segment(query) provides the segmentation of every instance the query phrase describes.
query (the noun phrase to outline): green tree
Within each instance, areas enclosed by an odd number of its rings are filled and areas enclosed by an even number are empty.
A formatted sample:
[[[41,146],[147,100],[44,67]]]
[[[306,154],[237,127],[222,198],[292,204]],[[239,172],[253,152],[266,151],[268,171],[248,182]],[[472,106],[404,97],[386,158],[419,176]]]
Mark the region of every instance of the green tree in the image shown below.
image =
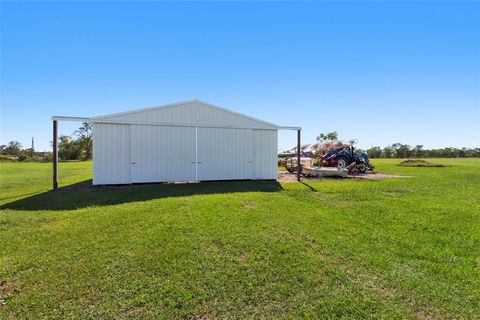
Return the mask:
[[[19,156],[21,153],[22,146],[20,142],[16,141],[13,140],[13,141],[8,142],[7,146],[3,149],[4,153],[13,156]]]
[[[373,146],[367,150],[367,153],[370,158],[380,158],[382,155],[382,149],[378,146]]]
[[[387,158],[391,158],[393,156],[394,152],[393,148],[391,147],[393,146],[388,146],[384,147],[384,148],[382,153],[383,157]]]
[[[423,145],[416,145],[412,150],[412,155],[417,158],[420,158],[424,156],[424,154]]]
[[[61,135],[59,139],[58,150],[59,158],[63,160],[76,160],[80,159],[82,152],[82,145],[77,141],[79,140],[74,140],[69,136],[65,135]]]
[[[322,133],[321,132],[319,136],[317,136],[317,140],[318,142],[322,142],[336,140],[338,139],[338,133],[334,131],[335,132],[325,133],[327,134]]]
[[[93,144],[92,137],[92,126],[90,123],[84,122],[81,127],[78,128],[73,134],[73,135],[77,137],[77,142],[80,146],[82,150],[84,153],[84,157],[87,161],[88,160],[92,158],[92,148]]]
[[[394,157],[399,158],[406,158],[410,157],[411,153],[411,147],[408,145],[399,143],[395,143],[391,146],[394,152]]]

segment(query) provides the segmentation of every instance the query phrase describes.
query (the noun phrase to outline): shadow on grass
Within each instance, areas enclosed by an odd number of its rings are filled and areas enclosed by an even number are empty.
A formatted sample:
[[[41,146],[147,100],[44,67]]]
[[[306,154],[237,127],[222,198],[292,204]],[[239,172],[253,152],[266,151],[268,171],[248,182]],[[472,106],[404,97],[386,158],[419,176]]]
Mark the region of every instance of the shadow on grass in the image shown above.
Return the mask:
[[[318,190],[314,188],[314,187],[307,183],[303,181],[300,181],[300,183],[304,185],[312,191],[314,192],[318,192]]]
[[[111,205],[171,197],[175,197],[210,194],[221,194],[241,192],[277,192],[283,189],[277,181],[222,181],[181,184],[146,184],[115,186],[91,186],[91,180],[87,180],[79,183],[62,187],[55,191],[49,191],[31,196],[2,205],[0,209],[8,209],[34,211],[39,210],[65,210],[82,208],[90,206],[100,206]]]

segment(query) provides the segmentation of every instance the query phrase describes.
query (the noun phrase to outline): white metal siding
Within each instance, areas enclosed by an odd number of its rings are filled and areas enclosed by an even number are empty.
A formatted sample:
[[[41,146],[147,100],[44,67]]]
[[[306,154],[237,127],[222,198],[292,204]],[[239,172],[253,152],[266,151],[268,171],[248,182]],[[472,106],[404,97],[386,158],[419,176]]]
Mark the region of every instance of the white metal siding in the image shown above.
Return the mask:
[[[131,175],[131,183],[154,182],[183,181],[188,181],[195,180],[195,128],[187,127],[170,127],[139,125],[131,125],[130,145]]]
[[[239,179],[252,179],[252,155],[253,149],[252,130],[248,129],[231,129],[209,128],[197,128],[197,134],[198,166],[197,170],[198,174],[198,180],[216,180]]]
[[[277,126],[198,102],[190,102],[173,106],[97,118],[94,122],[94,184],[117,184],[151,182],[206,180],[253,179],[277,179]],[[98,123],[103,120],[125,122],[125,124]]]
[[[134,123],[166,123],[203,126],[217,126],[248,128],[273,129],[275,127],[267,123],[246,117],[224,110],[217,109],[200,102],[192,102],[174,106],[148,110],[118,115],[100,117],[95,121],[107,120]]]
[[[105,124],[94,124],[93,129],[93,184],[126,184],[130,183],[129,172],[129,125]]]
[[[254,148],[253,159],[253,179],[277,179],[277,148],[278,130],[253,130],[253,144]]]

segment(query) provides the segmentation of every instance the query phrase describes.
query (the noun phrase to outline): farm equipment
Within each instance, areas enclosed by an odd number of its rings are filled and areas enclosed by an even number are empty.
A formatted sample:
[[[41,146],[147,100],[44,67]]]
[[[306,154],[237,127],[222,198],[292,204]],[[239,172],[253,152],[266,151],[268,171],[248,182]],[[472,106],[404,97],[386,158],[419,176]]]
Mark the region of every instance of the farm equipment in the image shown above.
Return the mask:
[[[347,169],[344,169],[340,170],[334,167],[326,167],[314,166],[312,167],[304,167],[302,170],[302,174],[306,176],[313,177],[347,177],[349,172]]]
[[[318,143],[310,145],[302,145],[300,149],[301,154],[300,167],[303,175],[312,176],[344,176],[348,173],[366,173],[367,169],[373,171],[374,167],[369,161],[368,156],[365,152],[359,152],[353,147],[357,140],[351,140],[346,143],[338,141],[332,141],[324,143]],[[287,171],[291,173],[297,171],[297,161],[295,157],[291,156],[284,161],[284,166]],[[292,148],[290,152],[295,153],[297,148]]]
[[[284,163],[284,168],[290,173],[296,172],[297,170],[297,161],[296,157],[290,157],[292,158],[287,158]],[[301,157],[300,160],[300,168],[309,167],[313,165],[312,160],[312,158],[308,157]]]
[[[297,159],[295,155],[297,154],[297,147],[295,147],[282,154],[278,156],[280,157],[287,158],[283,162],[284,168],[290,173],[297,172]],[[301,153],[300,162],[300,167],[311,166],[312,164],[312,160],[311,155],[306,152],[310,148],[310,144],[305,144],[300,146],[300,155]]]
[[[354,145],[357,141],[355,140],[350,140],[347,147],[344,148],[337,153],[334,158],[337,163],[337,169],[344,169],[348,168],[349,170],[356,169],[359,173],[364,173],[368,170],[374,171],[374,166],[369,163],[368,155],[364,152],[360,152],[360,153],[355,150]]]

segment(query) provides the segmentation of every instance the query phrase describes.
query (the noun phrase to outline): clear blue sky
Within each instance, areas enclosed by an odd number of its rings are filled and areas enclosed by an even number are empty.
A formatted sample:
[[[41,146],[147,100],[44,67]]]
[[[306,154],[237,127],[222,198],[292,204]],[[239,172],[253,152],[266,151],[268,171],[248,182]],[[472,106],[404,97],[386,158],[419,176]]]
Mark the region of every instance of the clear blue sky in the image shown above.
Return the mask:
[[[304,2],[296,3],[268,2],[229,3],[89,2],[1,2],[1,144],[15,139],[28,146],[33,135],[38,150],[50,149],[52,115],[92,116],[196,98],[282,125],[302,125],[304,142],[313,142],[319,132],[338,131],[342,139],[359,138],[361,148],[398,142],[435,148],[449,146],[480,146],[480,3],[470,2]],[[279,146],[285,148],[295,144],[294,131],[280,134]],[[70,134],[76,126],[61,123],[61,132]]]

